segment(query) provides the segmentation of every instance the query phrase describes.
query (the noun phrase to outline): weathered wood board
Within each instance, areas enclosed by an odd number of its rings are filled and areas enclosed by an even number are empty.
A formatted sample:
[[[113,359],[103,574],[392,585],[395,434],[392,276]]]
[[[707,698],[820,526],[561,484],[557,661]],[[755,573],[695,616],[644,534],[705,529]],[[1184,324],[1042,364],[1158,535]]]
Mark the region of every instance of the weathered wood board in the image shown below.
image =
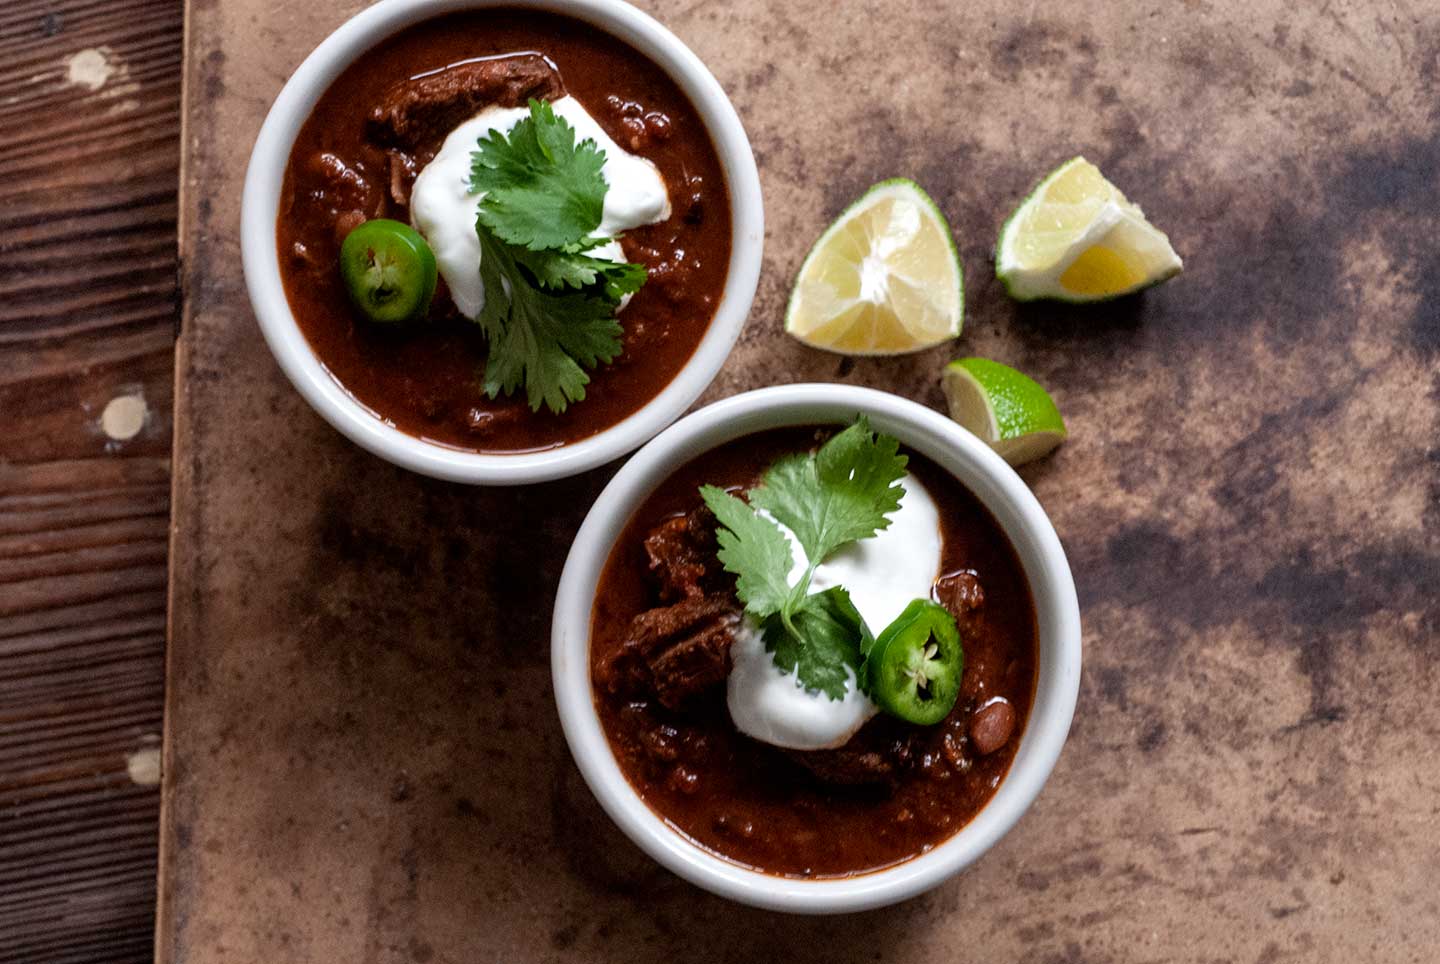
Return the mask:
[[[179,0],[5,0],[0,3],[0,436],[0,962],[7,964],[128,964],[149,959],[153,944],[160,738],[163,701],[173,355],[179,298],[175,253],[183,3]]]
[[[1440,704],[1436,703],[1440,574],[1440,183],[1440,10],[1421,2],[1300,5],[1273,0],[1054,5],[653,0],[645,5],[695,48],[731,93],[753,139],[769,207],[764,277],[748,329],[705,401],[776,381],[829,380],[883,387],[939,406],[938,367],[956,353],[1013,362],[1052,389],[1071,423],[1072,441],[1026,474],[1070,551],[1082,601],[1088,660],[1072,739],[1044,794],[1015,831],[967,875],[904,907],[837,920],[792,919],[738,908],[694,890],[644,859],[601,815],[570,763],[549,697],[547,639],[551,598],[571,535],[609,471],[522,491],[474,490],[412,476],[368,456],[321,423],[286,382],[262,344],[242,288],[237,235],[242,169],[265,110],[290,70],[356,3],[192,0],[189,23],[182,240],[187,300],[179,355],[160,960],[555,961],[1259,962],[1430,961],[1440,940]],[[779,332],[789,281],[811,240],[868,183],[894,174],[916,177],[951,217],[968,271],[968,324],[959,345],[901,359],[845,361],[797,346]],[[1076,152],[1096,160],[1173,238],[1188,262],[1185,277],[1141,298],[1089,310],[1017,307],[1002,295],[987,258],[1001,220],[1039,174]]]

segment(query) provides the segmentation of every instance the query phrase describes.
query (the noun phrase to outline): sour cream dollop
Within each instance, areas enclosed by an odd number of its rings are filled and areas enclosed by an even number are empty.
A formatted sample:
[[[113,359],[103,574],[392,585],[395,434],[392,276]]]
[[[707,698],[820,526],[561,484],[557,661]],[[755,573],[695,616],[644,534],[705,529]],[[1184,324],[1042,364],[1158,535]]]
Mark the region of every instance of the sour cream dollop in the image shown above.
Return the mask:
[[[799,750],[829,749],[844,745],[879,709],[860,691],[855,674],[850,672],[845,695],[840,701],[804,688],[793,674],[783,673],[765,647],[759,626],[748,615],[737,630],[731,652],[732,668],[727,680],[727,706],[736,728],[755,739],[784,748]],[[843,584],[870,631],[879,635],[915,598],[928,598],[940,568],[942,548],[938,507],[919,480],[906,474],[902,482],[905,491],[888,527],[872,538],[850,544],[830,556],[816,569],[810,586],[812,593]],[[792,586],[798,582],[808,564],[798,541],[782,524],[796,561],[788,579]]]
[[[432,247],[438,268],[459,311],[470,319],[478,316],[486,299],[479,273],[480,249],[475,227],[478,208],[483,195],[469,192],[471,157],[479,138],[493,129],[506,134],[529,113],[528,108],[491,107],[455,128],[447,137],[440,151],[420,172],[413,185],[410,198],[412,223]],[[665,182],[653,162],[619,148],[575,98],[567,96],[551,102],[555,114],[564,118],[576,132],[576,142],[592,138],[607,157],[601,173],[608,186],[598,235],[612,238],[623,231],[668,219],[671,209]],[[593,256],[619,262],[626,260],[619,240],[590,251]]]

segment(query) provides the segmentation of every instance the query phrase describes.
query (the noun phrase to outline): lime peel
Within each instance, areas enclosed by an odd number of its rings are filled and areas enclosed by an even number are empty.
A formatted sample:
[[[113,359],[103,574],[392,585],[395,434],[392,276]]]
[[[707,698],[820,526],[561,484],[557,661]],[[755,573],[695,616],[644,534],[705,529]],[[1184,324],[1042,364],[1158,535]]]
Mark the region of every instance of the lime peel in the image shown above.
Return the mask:
[[[987,359],[973,357],[956,360],[947,365],[942,375],[942,385],[952,418],[991,447],[1013,467],[1047,455],[1066,439],[1068,432],[1058,408],[1047,392],[1033,380],[1013,368]]]

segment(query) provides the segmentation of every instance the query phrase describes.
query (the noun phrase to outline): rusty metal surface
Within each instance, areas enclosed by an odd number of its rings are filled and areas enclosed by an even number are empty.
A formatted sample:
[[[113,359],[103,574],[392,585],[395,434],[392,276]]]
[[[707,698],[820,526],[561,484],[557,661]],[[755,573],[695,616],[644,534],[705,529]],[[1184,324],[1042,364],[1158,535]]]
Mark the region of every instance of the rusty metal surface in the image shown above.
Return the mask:
[[[816,379],[878,385],[939,406],[936,370],[953,354],[980,354],[1016,364],[1053,390],[1073,429],[1069,444],[1025,473],[1068,545],[1081,594],[1088,660],[1072,739],[1044,794],[1014,832],[965,876],[901,908],[836,920],[798,920],[737,908],[680,883],[644,858],[602,817],[569,761],[551,705],[547,664],[549,604],[571,534],[609,471],[524,491],[478,491],[425,480],[375,461],[326,427],[288,385],[261,343],[241,286],[236,222],[243,164],[268,102],[301,57],[356,5],[193,1],[190,20],[183,243],[188,299],[179,370],[161,960],[580,961],[1234,962],[1431,961],[1440,942],[1436,636],[1440,571],[1440,269],[1439,13],[1427,3],[1151,2],[1070,8],[1001,3],[657,2],[645,4],[696,49],[731,93],[753,137],[769,208],[765,272],[750,326],[706,401],[767,383]],[[968,324],[959,345],[897,360],[847,362],[791,344],[778,330],[789,281],[810,241],[868,183],[896,174],[916,177],[951,217],[968,273]],[[1092,158],[1176,240],[1188,273],[1144,298],[1090,310],[1015,307],[997,288],[987,256],[1002,218],[1038,175],[1077,151]]]

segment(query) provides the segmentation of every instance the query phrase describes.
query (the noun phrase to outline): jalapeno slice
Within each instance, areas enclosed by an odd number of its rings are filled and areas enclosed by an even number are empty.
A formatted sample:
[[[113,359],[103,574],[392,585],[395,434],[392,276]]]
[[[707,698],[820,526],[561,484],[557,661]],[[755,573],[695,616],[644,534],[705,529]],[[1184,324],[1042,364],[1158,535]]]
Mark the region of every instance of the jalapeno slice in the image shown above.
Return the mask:
[[[895,621],[877,637],[867,656],[866,667],[871,698],[885,711],[910,723],[925,725],[937,724],[948,715],[958,697],[964,661],[959,631],[952,616],[946,609],[930,601],[918,599],[910,604]]]
[[[369,320],[386,324],[410,321],[425,317],[437,285],[437,269],[433,252],[420,234],[408,225],[390,219],[375,219],[364,222],[349,233],[342,243],[340,257],[342,277],[351,302]]]

